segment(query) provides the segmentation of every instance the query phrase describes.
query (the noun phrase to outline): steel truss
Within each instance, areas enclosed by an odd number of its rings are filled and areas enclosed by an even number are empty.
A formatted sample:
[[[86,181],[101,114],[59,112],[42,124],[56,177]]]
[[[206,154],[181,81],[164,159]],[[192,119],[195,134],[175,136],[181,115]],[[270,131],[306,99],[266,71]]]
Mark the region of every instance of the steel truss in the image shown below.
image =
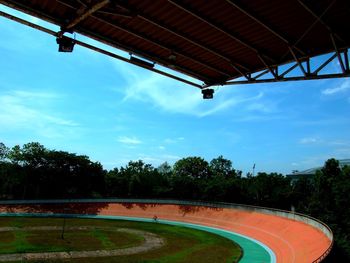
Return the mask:
[[[139,63],[133,59],[133,57],[128,58],[118,55],[114,53],[97,47],[78,40],[74,39],[75,43],[76,44],[92,50],[114,58],[128,63],[133,64],[146,69],[162,75],[193,86],[199,88],[203,88],[203,85],[201,85],[183,78],[179,77],[175,75],[158,69],[147,66],[143,63]],[[57,37],[61,36],[64,32],[63,31],[57,32],[51,30],[33,23],[12,15],[2,11],[0,11],[0,16],[4,17],[11,20],[30,27],[41,31],[51,35]],[[73,40],[72,38],[66,37],[69,39]]]
[[[243,80],[239,79],[227,81],[223,85],[254,84],[255,83],[281,82],[288,81],[313,80],[318,79],[329,79],[333,78],[350,77],[348,49],[337,50],[328,54],[328,57],[324,58],[327,55],[316,57],[312,57],[305,59],[302,61],[295,56],[295,62],[285,65],[271,66],[265,65],[269,68],[254,74],[246,74],[246,79]],[[331,64],[335,67],[337,67],[338,72],[334,73],[321,73],[322,70],[336,60],[338,62]],[[315,69],[311,69],[311,64],[317,65]]]
[[[170,52],[170,56],[175,57],[179,55],[191,60],[195,63],[224,75],[227,80],[219,83],[215,82],[185,67],[180,66],[173,63],[174,70],[191,76],[203,82],[202,85],[170,73],[155,68],[147,62],[141,64],[142,60],[133,59],[133,57],[127,58],[75,39],[75,43],[84,47],[141,67],[201,89],[216,85],[231,85],[261,83],[308,80],[350,77],[348,48],[343,48],[344,39],[323,20],[323,16],[337,0],[333,0],[323,12],[316,12],[302,0],[297,0],[315,19],[314,23],[297,39],[291,39],[279,32],[252,11],[234,1],[226,0],[234,7],[261,25],[281,40],[288,50],[284,57],[290,53],[294,61],[280,66],[277,61],[281,61],[281,58],[276,58],[236,35],[226,30],[212,21],[177,0],[168,0],[173,4],[206,23],[255,53],[258,58],[266,68],[259,72],[251,72],[249,68],[241,63],[225,56],[218,50],[214,50],[174,29],[167,26],[143,14],[133,12],[132,8],[123,2],[117,3],[125,12],[112,14],[118,16],[132,17],[136,15],[142,19],[163,29],[227,61],[241,76],[233,77],[230,73],[182,51],[173,50],[158,40],[137,32],[132,31],[121,24],[113,23],[102,18],[97,14],[108,12],[101,9],[111,4],[112,0],[102,0],[91,6],[87,5],[85,1],[77,0],[80,6],[76,11],[75,17],[61,25],[61,31],[56,32],[4,12],[0,11],[1,16],[39,30],[56,37],[62,37],[65,32],[72,33],[77,25],[89,16],[109,24],[118,29],[142,39]],[[321,23],[328,31],[330,40],[333,46],[333,52],[326,55],[315,57],[308,57],[304,51],[297,45],[317,23]],[[119,49],[125,50],[133,54],[138,55],[152,61],[157,61],[162,65],[169,67],[169,63],[158,57],[154,57],[150,54],[137,50],[131,50],[123,46],[113,46]],[[332,63],[337,69],[334,73],[327,73],[324,69]],[[11,1],[1,0],[0,2],[13,8]],[[56,1],[75,9],[76,7],[72,6],[61,0]],[[112,44],[97,37],[99,41],[110,45]],[[31,10],[21,10],[26,13],[31,14]]]

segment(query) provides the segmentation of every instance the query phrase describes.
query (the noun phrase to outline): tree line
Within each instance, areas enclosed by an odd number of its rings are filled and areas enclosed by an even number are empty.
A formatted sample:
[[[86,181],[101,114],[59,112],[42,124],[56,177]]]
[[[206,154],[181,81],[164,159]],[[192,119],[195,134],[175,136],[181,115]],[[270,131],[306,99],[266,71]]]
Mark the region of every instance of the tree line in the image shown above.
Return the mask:
[[[294,207],[297,212],[308,214],[321,220],[328,224],[334,232],[336,237],[336,243],[333,255],[328,259],[330,263],[339,260],[350,259],[350,167],[339,167],[339,162],[333,158],[326,161],[324,167],[313,176],[300,178],[292,183],[290,179],[278,173],[271,173],[259,172],[254,176],[249,173],[245,175],[240,171],[233,168],[232,161],[220,156],[208,162],[200,157],[188,157],[180,159],[172,166],[165,162],[157,168],[140,160],[136,161],[131,161],[125,166],[106,171],[99,162],[91,161],[88,156],[71,153],[65,151],[51,150],[36,142],[31,142],[22,146],[17,145],[9,149],[5,144],[0,143],[0,199],[39,199],[62,198],[101,198],[105,197],[128,198],[164,198],[229,202],[270,207],[288,210]]]

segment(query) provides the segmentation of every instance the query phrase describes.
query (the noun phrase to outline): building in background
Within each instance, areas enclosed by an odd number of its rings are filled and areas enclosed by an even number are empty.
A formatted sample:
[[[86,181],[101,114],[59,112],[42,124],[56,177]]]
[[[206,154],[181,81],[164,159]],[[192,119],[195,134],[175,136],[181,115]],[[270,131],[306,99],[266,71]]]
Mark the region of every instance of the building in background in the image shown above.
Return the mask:
[[[285,175],[289,178],[290,178],[292,183],[297,180],[303,177],[306,177],[311,179],[313,175],[315,175],[317,171],[322,169],[322,167],[314,167],[316,168],[312,168],[302,171],[295,171],[291,174]],[[337,160],[339,161],[339,165],[342,169],[345,165],[350,166],[350,159],[341,159],[343,160]]]

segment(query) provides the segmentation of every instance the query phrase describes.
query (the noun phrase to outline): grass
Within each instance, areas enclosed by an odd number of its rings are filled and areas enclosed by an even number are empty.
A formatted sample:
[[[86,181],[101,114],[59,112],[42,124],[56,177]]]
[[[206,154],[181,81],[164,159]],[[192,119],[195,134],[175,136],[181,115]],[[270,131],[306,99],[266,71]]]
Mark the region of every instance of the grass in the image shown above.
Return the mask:
[[[142,263],[174,263],[178,262],[189,263],[227,263],[237,262],[241,255],[241,250],[239,246],[231,241],[220,236],[206,232],[189,228],[159,224],[117,220],[77,219],[66,219],[66,228],[77,226],[88,226],[93,228],[86,230],[66,230],[64,240],[60,239],[61,231],[56,230],[48,231],[29,231],[18,230],[11,232],[2,232],[0,235],[0,253],[16,253],[20,252],[92,250],[102,249],[107,250],[130,247],[140,245],[143,241],[143,237],[135,234],[114,231],[108,229],[119,228],[127,228],[145,231],[153,233],[161,237],[166,241],[164,247],[139,254],[125,256],[98,258],[87,258],[63,260],[43,260],[34,262],[57,263],[61,262],[86,263],[95,262]],[[0,218],[0,227],[11,226],[15,226],[19,228],[38,226],[62,226],[62,219],[58,218],[17,218]]]

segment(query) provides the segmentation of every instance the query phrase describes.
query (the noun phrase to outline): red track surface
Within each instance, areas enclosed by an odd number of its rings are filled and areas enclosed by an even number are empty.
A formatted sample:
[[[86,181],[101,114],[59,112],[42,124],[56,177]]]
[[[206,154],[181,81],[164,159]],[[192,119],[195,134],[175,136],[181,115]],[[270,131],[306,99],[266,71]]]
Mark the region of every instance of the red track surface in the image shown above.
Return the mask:
[[[0,212],[55,212],[91,214],[122,216],[152,218],[156,215],[160,219],[179,221],[215,227],[235,232],[256,239],[268,246],[275,254],[278,263],[304,262],[309,263],[315,260],[325,252],[332,242],[319,230],[307,224],[281,217],[254,212],[245,211],[236,209],[220,208],[214,208],[198,206],[173,205],[161,204],[129,204],[107,203],[82,203],[80,204],[30,205],[0,205]]]

